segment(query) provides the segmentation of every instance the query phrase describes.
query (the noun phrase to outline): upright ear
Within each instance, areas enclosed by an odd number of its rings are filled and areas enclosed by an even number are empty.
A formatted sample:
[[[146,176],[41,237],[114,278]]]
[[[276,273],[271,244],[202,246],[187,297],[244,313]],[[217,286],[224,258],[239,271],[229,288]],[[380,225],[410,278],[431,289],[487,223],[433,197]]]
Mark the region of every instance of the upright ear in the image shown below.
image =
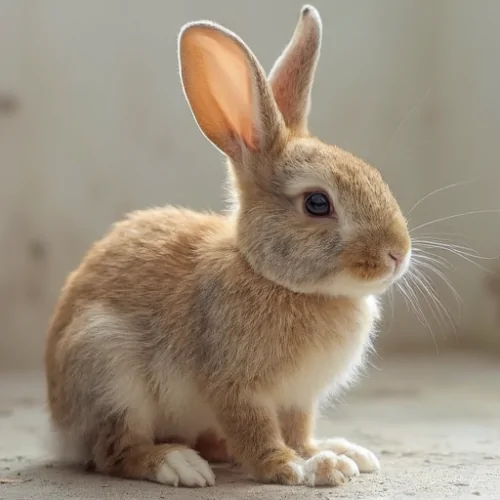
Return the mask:
[[[260,64],[247,46],[235,34],[220,26],[209,22],[195,22],[187,25],[181,30],[178,45],[181,79],[186,97],[198,126],[207,138],[219,149],[233,159],[241,159],[244,151],[257,152],[266,149],[276,136],[283,122]]]
[[[269,75],[269,81],[271,85],[275,100],[287,126],[291,129],[301,132],[306,132],[310,103],[310,99],[314,76],[320,52],[322,32],[322,25],[320,15],[314,7],[307,5],[301,9],[300,17],[293,36],[290,42],[276,62]]]

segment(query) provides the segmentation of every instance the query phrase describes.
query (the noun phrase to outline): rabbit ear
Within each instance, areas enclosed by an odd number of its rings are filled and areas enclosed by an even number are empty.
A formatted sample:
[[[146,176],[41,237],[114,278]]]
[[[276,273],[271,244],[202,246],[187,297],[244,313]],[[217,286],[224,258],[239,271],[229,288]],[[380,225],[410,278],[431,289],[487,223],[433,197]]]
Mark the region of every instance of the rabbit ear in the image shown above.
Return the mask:
[[[208,22],[195,22],[187,25],[182,29],[179,38],[179,64],[184,92],[196,121],[205,136],[219,149],[233,159],[241,159],[244,150],[255,152],[264,150],[275,137],[283,123],[262,68],[248,47],[233,33],[218,25]]]
[[[314,75],[320,52],[322,32],[322,25],[320,15],[314,7],[307,5],[302,8],[299,20],[292,38],[290,42],[276,62],[269,75],[269,79],[273,92],[275,100],[287,126],[291,129],[305,132],[307,128],[307,121],[310,105],[310,98]]]

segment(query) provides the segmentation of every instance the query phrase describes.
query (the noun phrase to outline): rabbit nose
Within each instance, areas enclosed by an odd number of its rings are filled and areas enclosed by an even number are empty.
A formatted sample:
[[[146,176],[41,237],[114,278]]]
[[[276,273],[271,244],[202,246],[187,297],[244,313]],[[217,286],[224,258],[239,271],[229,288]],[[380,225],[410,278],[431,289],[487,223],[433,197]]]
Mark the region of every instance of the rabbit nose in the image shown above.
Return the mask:
[[[392,261],[395,262],[396,266],[399,266],[403,261],[405,257],[405,255],[404,253],[392,250],[390,251],[389,252],[389,256]]]

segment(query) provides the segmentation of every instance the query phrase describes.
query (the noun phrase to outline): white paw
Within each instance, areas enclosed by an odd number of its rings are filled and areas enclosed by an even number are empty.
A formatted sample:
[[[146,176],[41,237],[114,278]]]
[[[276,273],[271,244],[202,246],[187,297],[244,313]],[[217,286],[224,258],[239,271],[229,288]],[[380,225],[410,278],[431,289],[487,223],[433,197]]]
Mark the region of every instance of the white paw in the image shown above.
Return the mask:
[[[303,484],[305,479],[304,470],[304,462],[301,458],[296,461],[290,462],[287,464],[290,468],[292,472],[290,475],[289,480],[285,484],[294,484],[296,485]]]
[[[305,484],[309,486],[337,486],[342,484],[347,481],[351,477],[359,474],[358,468],[355,462],[346,456],[339,456],[331,451],[322,451],[306,461],[304,466]]]
[[[194,450],[188,449],[181,449],[172,451],[166,454],[163,461],[159,467],[156,474],[156,481],[165,484],[176,486],[200,487],[211,486],[215,485],[215,476],[208,463],[197,454]]]
[[[361,473],[368,473],[376,471],[380,469],[380,464],[375,454],[365,448],[350,442],[342,438],[336,438],[332,439],[329,439],[317,441],[316,444],[319,449],[323,451],[331,451],[340,456],[348,457],[353,461],[354,461]]]

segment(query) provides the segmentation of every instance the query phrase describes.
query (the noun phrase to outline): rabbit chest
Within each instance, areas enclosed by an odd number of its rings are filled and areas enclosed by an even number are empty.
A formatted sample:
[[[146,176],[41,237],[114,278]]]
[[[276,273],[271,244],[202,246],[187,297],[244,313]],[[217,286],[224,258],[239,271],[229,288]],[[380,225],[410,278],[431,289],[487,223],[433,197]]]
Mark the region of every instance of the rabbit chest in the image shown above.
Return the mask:
[[[298,352],[294,361],[284,372],[272,389],[273,400],[282,406],[307,406],[319,399],[333,395],[340,389],[354,380],[359,370],[363,367],[367,351],[370,348],[376,322],[379,317],[378,305],[374,297],[359,299],[349,307],[345,307],[341,315],[333,311],[331,317],[324,314],[310,325],[311,331],[304,331],[303,335],[311,337],[303,343],[303,352]]]

